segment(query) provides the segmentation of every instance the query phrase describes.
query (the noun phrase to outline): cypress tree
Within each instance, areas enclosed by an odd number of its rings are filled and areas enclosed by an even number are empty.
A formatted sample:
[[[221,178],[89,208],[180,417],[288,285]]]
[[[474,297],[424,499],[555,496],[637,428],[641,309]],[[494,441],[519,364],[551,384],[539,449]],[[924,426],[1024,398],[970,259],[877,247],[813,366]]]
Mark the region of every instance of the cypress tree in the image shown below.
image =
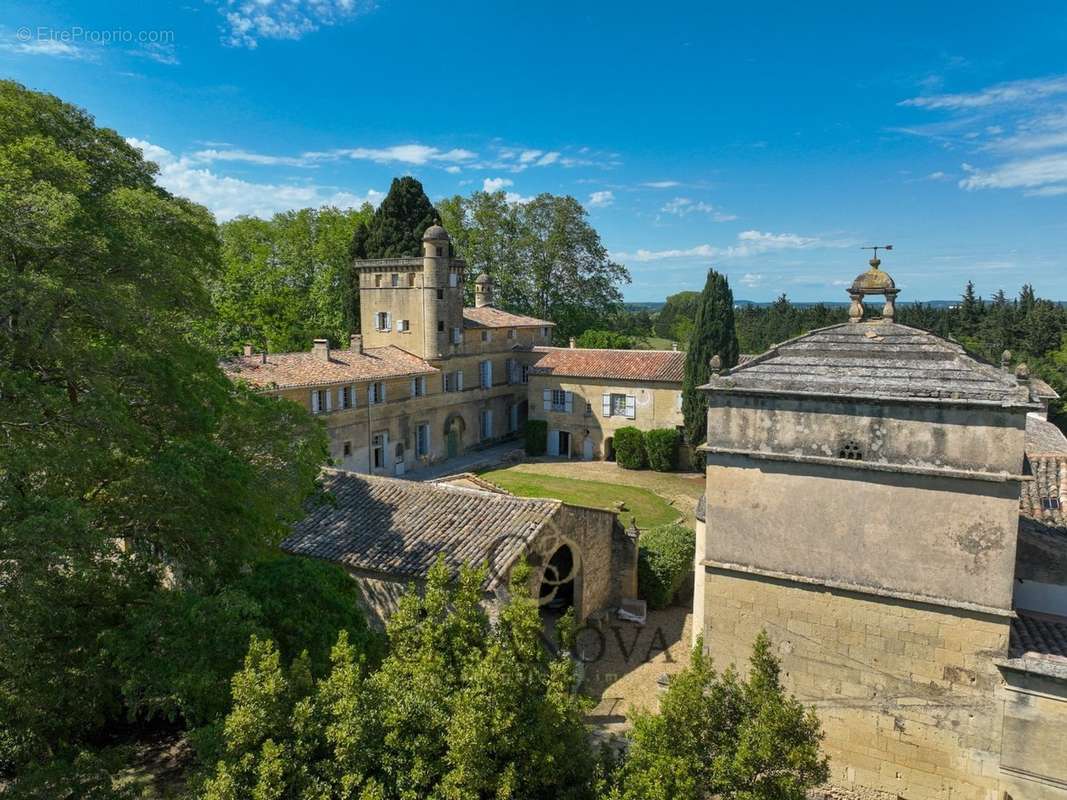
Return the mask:
[[[419,181],[410,176],[393,179],[389,192],[368,224],[361,226],[355,231],[350,249],[351,257],[357,259],[411,257],[419,256],[422,252],[421,240],[425,230],[436,221],[438,214]]]
[[[739,356],[739,347],[735,329],[733,295],[725,276],[709,268],[706,282],[697,309],[689,348],[687,352],[683,385],[683,413],[687,440],[694,444],[704,441],[706,434],[706,399],[698,387],[706,383],[710,375],[709,361],[716,355],[720,356],[723,369],[736,366]]]

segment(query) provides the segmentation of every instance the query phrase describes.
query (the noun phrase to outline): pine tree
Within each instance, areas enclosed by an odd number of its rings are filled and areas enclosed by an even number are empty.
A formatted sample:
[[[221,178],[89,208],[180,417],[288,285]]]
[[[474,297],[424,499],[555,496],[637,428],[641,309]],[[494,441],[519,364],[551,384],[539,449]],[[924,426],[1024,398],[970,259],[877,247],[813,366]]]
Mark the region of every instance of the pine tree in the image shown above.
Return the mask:
[[[425,230],[437,220],[438,214],[419,181],[410,176],[393,179],[389,192],[368,224],[360,226],[354,233],[350,250],[351,257],[359,259],[380,258],[413,257],[421,255],[421,241]]]
[[[716,355],[720,357],[723,369],[736,365],[739,355],[739,349],[734,320],[733,297],[726,277],[710,268],[697,310],[689,348],[687,352],[683,385],[683,413],[687,438],[690,443],[695,444],[703,441],[706,434],[706,398],[699,388],[708,381],[710,374],[710,360]]]
[[[976,297],[973,282],[968,280],[959,310],[959,331],[963,336],[971,337],[975,335],[982,316],[983,304],[980,297]]]

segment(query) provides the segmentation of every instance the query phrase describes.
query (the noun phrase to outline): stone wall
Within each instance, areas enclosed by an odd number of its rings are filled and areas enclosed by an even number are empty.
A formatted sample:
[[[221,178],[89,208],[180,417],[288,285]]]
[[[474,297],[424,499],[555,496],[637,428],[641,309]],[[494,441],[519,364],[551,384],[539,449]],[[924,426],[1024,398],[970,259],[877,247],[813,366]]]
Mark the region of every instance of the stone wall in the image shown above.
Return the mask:
[[[814,706],[826,732],[823,748],[831,760],[832,783],[866,797],[906,798],[910,800],[1000,799],[998,784],[1002,705],[996,694],[1003,681],[993,661],[1007,651],[1009,618],[963,612],[708,568],[705,577],[705,644],[720,669],[731,663],[745,670],[753,640],[762,628],[766,630],[781,661],[784,684],[803,702]]]
[[[1059,664],[1053,671],[1060,673],[1057,677],[1038,675],[1005,668],[1003,743],[1001,759],[1002,786],[1011,800],[1067,800],[1067,665]]]

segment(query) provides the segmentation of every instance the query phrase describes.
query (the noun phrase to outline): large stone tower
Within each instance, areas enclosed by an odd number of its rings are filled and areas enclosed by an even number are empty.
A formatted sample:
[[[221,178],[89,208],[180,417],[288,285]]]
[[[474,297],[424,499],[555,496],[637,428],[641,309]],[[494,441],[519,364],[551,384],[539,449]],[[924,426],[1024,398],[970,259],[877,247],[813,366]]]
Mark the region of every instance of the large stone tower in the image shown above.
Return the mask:
[[[421,256],[354,261],[354,267],[359,274],[361,331],[363,347],[395,346],[426,359],[444,358],[457,352],[462,341],[463,319],[463,278],[465,267],[463,260],[450,256],[450,238],[442,226],[435,224],[427,229],[422,238]]]
[[[704,386],[709,400],[705,526],[694,600],[707,647],[721,668],[732,662],[743,668],[755,636],[764,628],[776,647],[788,685],[805,703],[814,704],[822,721],[835,784],[861,791],[855,796],[917,800],[1001,797],[997,763],[1002,726],[997,659],[1008,654],[1026,413],[1039,407],[1026,381],[968,356],[958,344],[892,321],[897,290],[891,278],[874,265],[851,285],[852,321],[802,335],[719,375]],[[884,317],[864,319],[863,298],[870,293],[885,295]]]

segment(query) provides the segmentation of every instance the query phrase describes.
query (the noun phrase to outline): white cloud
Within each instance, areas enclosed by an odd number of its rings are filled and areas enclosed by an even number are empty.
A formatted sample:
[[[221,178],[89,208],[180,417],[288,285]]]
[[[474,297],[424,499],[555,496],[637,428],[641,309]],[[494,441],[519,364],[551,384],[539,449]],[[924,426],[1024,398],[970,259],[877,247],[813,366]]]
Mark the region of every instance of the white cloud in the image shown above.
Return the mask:
[[[310,166],[306,158],[266,155],[238,149],[207,149],[194,152],[192,155],[195,159],[203,161],[230,161],[243,162],[261,165],[300,166]]]
[[[186,197],[207,207],[221,221],[242,215],[268,217],[278,212],[296,208],[332,205],[343,208],[358,207],[367,201],[376,206],[385,195],[381,192],[369,190],[362,196],[333,187],[310,184],[276,184],[251,182],[217,174],[194,157],[177,155],[166,149],[147,141],[128,137],[127,142],[142,151],[145,158],[158,164],[160,171],[157,178],[160,185],[177,195]]]
[[[607,154],[595,153],[586,147],[568,150],[569,155],[557,150],[548,151],[536,148],[519,148],[497,144],[493,155],[482,162],[472,165],[482,169],[507,171],[518,173],[530,168],[557,165],[567,168],[582,166],[606,168],[617,166],[620,162],[617,154]]]
[[[587,203],[592,207],[597,208],[610,206],[614,202],[615,198],[614,193],[608,189],[603,191],[596,191],[591,194]]]
[[[24,55],[43,56],[72,60],[96,61],[98,56],[94,50],[55,39],[47,38],[39,38],[28,41],[0,42],[0,50]]]
[[[434,163],[459,164],[469,162],[477,157],[477,153],[460,148],[446,150],[415,143],[411,143],[382,148],[345,148],[322,152],[305,152],[302,157],[309,160],[330,160],[338,158],[349,158],[357,160],[369,160],[378,163],[399,163],[415,165],[424,165]]]
[[[659,181],[655,181],[642,183],[641,186],[648,188],[663,189],[672,188],[680,186],[680,182],[671,180],[663,180]]]
[[[530,202],[535,198],[532,196],[523,196],[518,193],[512,192],[507,192],[505,195],[506,202],[513,204],[525,204]]]
[[[723,212],[710,204],[700,201],[694,201],[689,198],[677,197],[666,203],[661,209],[662,212],[680,216],[686,216],[692,213],[701,213],[708,214],[715,222],[726,222],[736,220],[736,215]]]
[[[130,55],[141,58],[145,58],[166,65],[178,65],[180,62],[177,56],[175,45],[171,42],[150,42],[142,44],[138,49],[125,51]]]
[[[925,180],[934,181],[942,181],[951,179],[950,175],[942,171],[935,171],[925,176]]]
[[[506,187],[514,185],[511,179],[499,178],[487,178],[483,180],[483,191],[489,193],[493,193],[501,190]]]
[[[457,174],[461,172],[461,167],[455,165],[451,165],[445,168],[445,172],[452,174]]]
[[[1011,161],[985,170],[964,163],[963,168],[969,175],[959,181],[959,186],[967,190],[990,189],[1023,189],[1029,194],[1040,196],[1052,196],[1067,193],[1067,151],[1034,158]]]
[[[898,105],[930,109],[946,109],[955,110],[987,108],[993,106],[1025,102],[1057,95],[1067,94],[1067,75],[1046,78],[1012,81],[999,84],[972,93],[946,94],[916,97],[901,101]]]
[[[725,247],[703,244],[688,248],[657,250],[640,249],[632,253],[619,252],[611,255],[617,260],[642,262],[684,258],[705,258],[724,259],[743,258],[773,251],[824,248],[836,248],[852,246],[853,242],[846,240],[832,240],[789,233],[779,234],[754,230],[749,230],[738,233],[736,243]]]
[[[342,23],[374,8],[372,0],[225,0],[217,5],[225,20],[222,39],[225,44],[232,46],[255,48],[262,39],[296,40],[323,27]]]
[[[741,277],[740,282],[747,287],[752,288],[760,286],[764,280],[764,276],[762,274],[746,273]]]

